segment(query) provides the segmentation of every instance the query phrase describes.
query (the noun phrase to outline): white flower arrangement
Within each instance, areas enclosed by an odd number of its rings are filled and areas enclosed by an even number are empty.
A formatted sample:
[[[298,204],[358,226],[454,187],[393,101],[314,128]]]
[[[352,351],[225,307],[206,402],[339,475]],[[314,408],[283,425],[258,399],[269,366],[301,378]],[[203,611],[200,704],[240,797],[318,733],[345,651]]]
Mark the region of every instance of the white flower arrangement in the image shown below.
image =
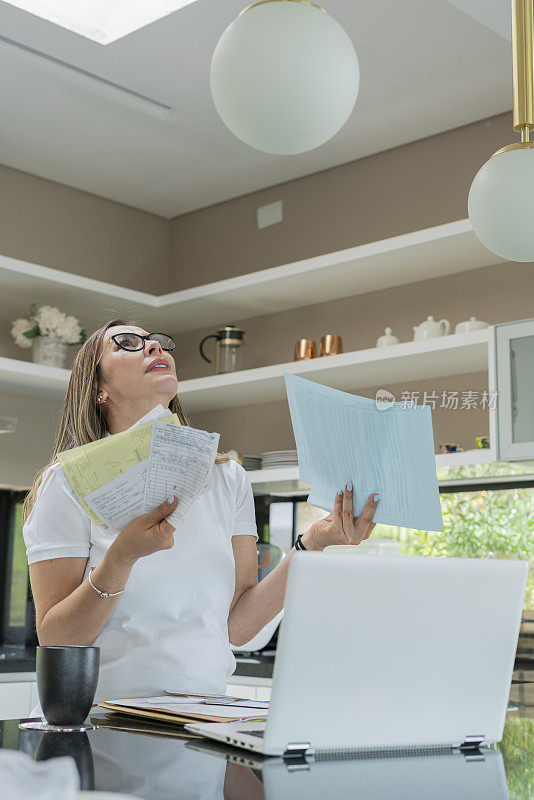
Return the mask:
[[[86,340],[86,333],[75,317],[66,314],[55,307],[45,305],[40,307],[33,303],[30,307],[24,318],[19,318],[13,322],[11,332],[16,344],[23,348],[31,348],[33,339],[39,336],[46,336],[54,338],[63,343],[71,345],[80,344]]]

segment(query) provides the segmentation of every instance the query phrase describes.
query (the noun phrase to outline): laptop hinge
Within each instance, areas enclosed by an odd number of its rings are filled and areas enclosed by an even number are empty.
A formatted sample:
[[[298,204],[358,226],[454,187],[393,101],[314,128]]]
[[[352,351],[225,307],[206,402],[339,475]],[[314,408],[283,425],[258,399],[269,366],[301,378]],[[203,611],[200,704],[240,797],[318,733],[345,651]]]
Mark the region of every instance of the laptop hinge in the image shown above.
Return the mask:
[[[310,767],[306,759],[306,756],[312,756],[314,751],[311,747],[310,742],[291,742],[287,744],[286,749],[283,755],[284,760],[289,769],[305,769]]]
[[[486,736],[480,734],[478,735],[471,735],[465,736],[463,742],[460,746],[459,749],[467,755],[472,752],[478,751]]]
[[[288,742],[284,754],[284,758],[301,758],[306,755],[311,755],[312,751],[311,743],[307,742]]]

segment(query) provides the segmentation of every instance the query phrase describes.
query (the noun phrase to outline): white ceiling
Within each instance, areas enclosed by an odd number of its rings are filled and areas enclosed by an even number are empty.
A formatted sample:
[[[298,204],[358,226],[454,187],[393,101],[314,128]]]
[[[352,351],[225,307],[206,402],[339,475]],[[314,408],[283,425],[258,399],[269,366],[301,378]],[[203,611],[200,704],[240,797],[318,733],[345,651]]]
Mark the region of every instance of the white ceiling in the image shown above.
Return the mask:
[[[163,104],[163,114],[155,116],[118,99],[112,88],[101,93],[93,88],[97,82],[83,79],[59,63],[49,65],[0,40],[0,109],[0,163],[167,217],[172,217],[353,160],[509,110],[512,105],[510,44],[502,27],[510,6],[508,0],[326,0],[326,10],[342,24],[356,45],[361,71],[360,93],[353,114],[342,130],[329,143],[299,156],[274,156],[253,150],[234,137],[218,117],[209,94],[209,70],[212,52],[222,32],[247,4],[245,0],[200,0],[105,47],[0,1],[0,35]]]

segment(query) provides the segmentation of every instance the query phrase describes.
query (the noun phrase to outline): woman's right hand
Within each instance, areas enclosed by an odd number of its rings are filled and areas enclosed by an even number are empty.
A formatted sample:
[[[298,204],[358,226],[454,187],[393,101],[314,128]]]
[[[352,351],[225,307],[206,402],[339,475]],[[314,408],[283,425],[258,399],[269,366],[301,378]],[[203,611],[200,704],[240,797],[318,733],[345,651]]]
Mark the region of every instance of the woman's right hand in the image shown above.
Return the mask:
[[[167,521],[166,517],[175,510],[178,501],[175,496],[171,504],[166,500],[153,510],[134,519],[120,531],[110,548],[121,561],[134,563],[141,557],[149,555],[161,550],[173,548],[174,542],[174,535],[175,528]]]

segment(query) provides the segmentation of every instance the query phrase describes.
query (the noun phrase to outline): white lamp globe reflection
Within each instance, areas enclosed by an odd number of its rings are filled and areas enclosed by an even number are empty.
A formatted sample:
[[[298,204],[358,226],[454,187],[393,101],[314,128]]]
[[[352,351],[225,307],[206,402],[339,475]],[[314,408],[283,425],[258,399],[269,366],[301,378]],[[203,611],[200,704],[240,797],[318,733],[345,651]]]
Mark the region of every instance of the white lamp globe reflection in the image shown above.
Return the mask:
[[[534,261],[534,150],[530,143],[519,143],[507,147],[493,155],[479,170],[472,183],[468,199],[468,213],[474,233],[484,246],[497,255],[508,260],[523,262]]]
[[[272,154],[286,155],[302,153],[322,145],[339,131],[352,113],[359,90],[359,68],[357,56],[351,40],[339,23],[317,5],[299,0],[268,0],[246,8],[226,29],[218,42],[213,55],[210,74],[211,93],[216,109],[224,123],[237,138],[255,149]]]

